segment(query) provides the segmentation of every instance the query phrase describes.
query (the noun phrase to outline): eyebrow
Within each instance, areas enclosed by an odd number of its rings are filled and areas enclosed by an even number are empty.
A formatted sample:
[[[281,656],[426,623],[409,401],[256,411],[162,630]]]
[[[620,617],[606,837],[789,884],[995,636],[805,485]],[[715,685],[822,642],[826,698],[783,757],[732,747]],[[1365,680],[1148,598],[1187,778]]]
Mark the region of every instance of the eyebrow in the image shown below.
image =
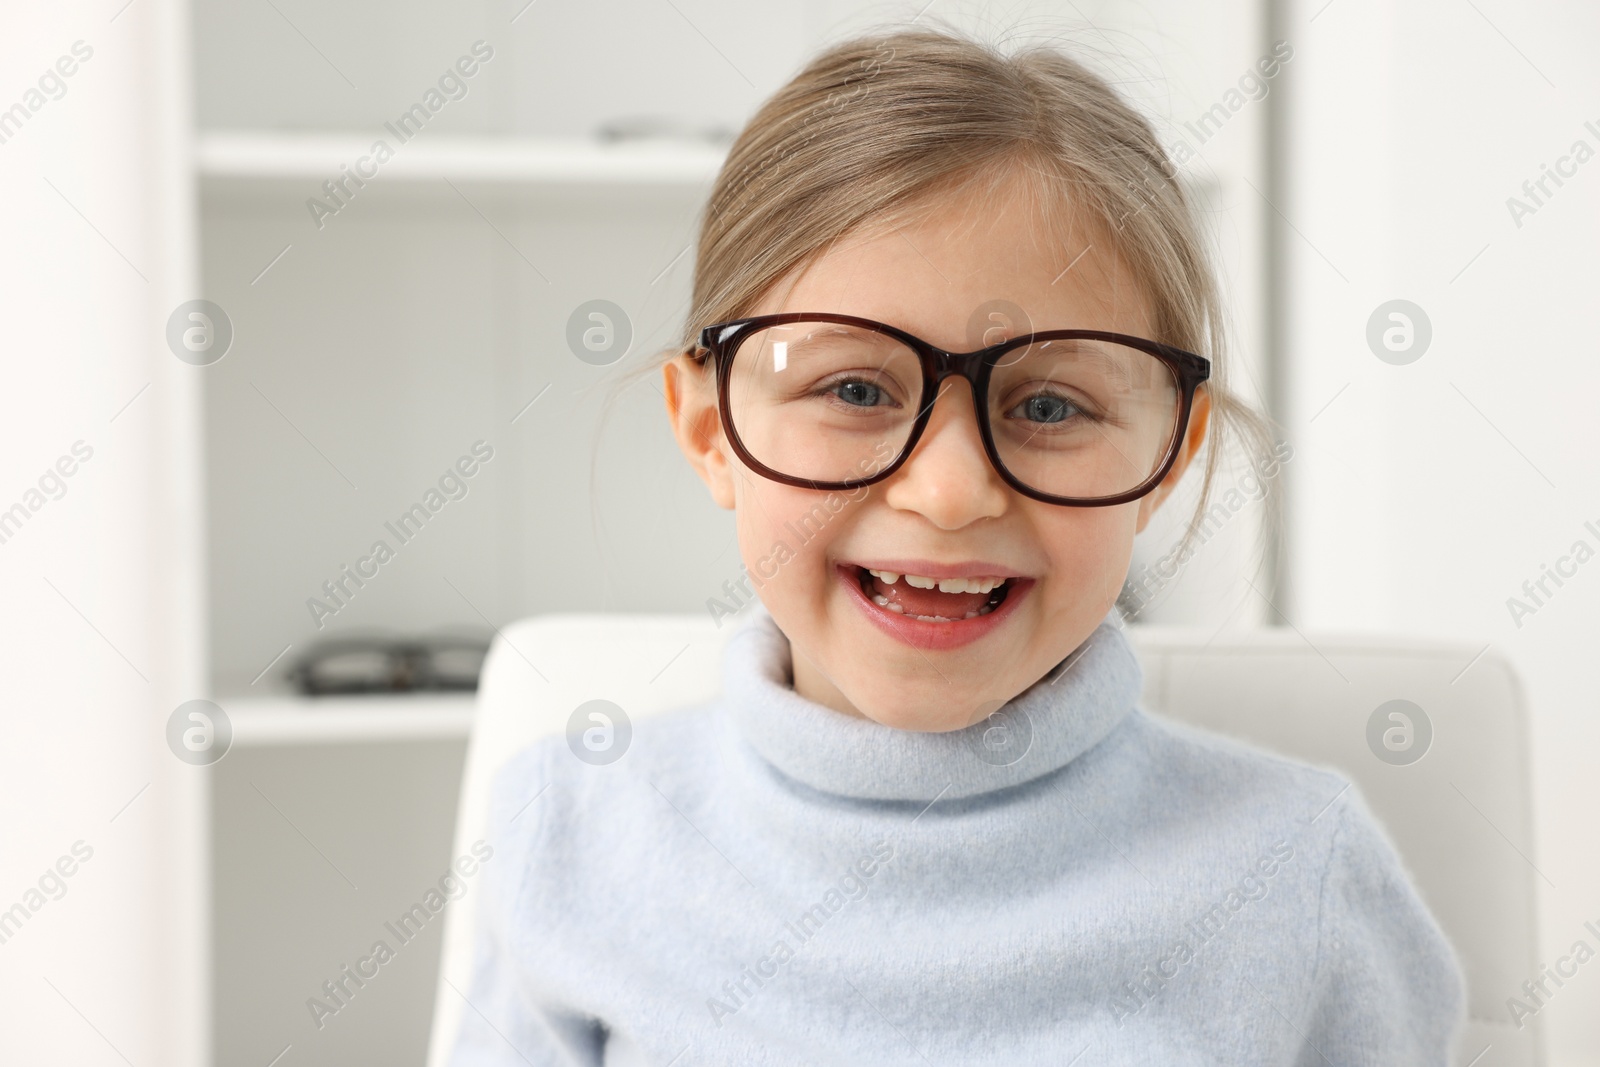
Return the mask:
[[[803,335],[797,332],[792,332],[785,339],[791,343],[808,341],[847,338],[870,340],[877,342],[895,340],[880,332],[842,323],[814,323],[813,327],[822,327],[807,330]],[[776,327],[768,331],[774,334],[793,327]]]
[[[1036,346],[1041,349],[1057,346],[1056,350],[1066,352],[1070,349],[1077,354],[1089,357],[1085,362],[1101,365],[1113,372],[1111,376],[1116,378],[1125,386],[1132,387],[1132,377],[1125,362],[1114,359],[1099,343],[1091,339],[1074,338],[1072,339],[1054,339],[1045,341]]]

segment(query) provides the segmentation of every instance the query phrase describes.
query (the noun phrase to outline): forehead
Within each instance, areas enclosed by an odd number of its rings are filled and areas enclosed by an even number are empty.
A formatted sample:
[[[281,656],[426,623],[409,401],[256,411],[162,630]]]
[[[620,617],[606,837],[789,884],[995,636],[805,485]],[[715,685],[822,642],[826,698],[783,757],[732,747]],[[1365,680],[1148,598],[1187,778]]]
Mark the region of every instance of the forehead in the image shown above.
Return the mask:
[[[1047,202],[1033,181],[1010,180],[978,183],[927,197],[889,219],[871,221],[779,281],[750,314],[792,311],[825,311],[856,315],[896,325],[943,347],[962,350],[997,325],[1008,335],[1033,330],[1076,328],[1102,329],[1148,337],[1154,334],[1150,302],[1119,250],[1116,232],[1070,201]]]

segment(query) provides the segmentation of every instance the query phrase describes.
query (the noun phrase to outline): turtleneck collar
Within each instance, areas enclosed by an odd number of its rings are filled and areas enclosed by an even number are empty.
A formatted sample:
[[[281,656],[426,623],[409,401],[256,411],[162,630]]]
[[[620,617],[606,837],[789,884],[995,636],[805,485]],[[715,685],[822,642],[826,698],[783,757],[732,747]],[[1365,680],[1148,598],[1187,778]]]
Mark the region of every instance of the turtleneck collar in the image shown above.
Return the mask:
[[[1123,635],[1108,617],[1073,654],[993,714],[965,729],[945,732],[920,732],[899,729],[834,710],[798,695],[792,687],[792,652],[787,638],[760,602],[752,606],[754,614],[727,643],[723,662],[724,697],[737,730],[761,756],[783,774],[821,791],[864,799],[913,800],[966,797],[1021,784],[1061,768],[1107,736],[1134,707],[1142,687],[1142,669]]]

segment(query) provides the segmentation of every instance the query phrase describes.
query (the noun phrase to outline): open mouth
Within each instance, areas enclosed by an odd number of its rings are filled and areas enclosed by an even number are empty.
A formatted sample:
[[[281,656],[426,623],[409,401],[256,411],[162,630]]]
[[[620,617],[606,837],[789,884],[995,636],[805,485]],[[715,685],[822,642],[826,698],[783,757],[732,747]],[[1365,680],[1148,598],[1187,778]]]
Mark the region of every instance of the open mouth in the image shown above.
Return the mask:
[[[990,614],[1002,605],[1018,579],[1000,575],[962,578],[939,578],[897,573],[857,566],[855,570],[862,592],[871,602],[888,611],[924,622],[951,623],[966,621]]]

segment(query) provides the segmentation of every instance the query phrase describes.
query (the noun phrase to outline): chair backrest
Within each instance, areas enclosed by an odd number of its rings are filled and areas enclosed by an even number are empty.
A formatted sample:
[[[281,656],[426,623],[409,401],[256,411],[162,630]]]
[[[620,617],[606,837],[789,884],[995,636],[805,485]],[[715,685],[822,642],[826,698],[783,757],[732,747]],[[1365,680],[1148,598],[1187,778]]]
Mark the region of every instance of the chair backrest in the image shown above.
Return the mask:
[[[1504,998],[1519,994],[1522,980],[1536,976],[1535,879],[1525,716],[1518,679],[1505,659],[1464,645],[1265,630],[1222,636],[1185,630],[1134,626],[1127,632],[1145,668],[1143,708],[1311,764],[1334,768],[1355,782],[1390,836],[1423,896],[1461,957],[1469,988],[1469,1024],[1458,1054],[1465,1063],[1492,1044],[1496,1054],[1481,1063],[1542,1067],[1542,1028],[1535,1017],[1522,1030],[1513,1025]],[[720,654],[736,623],[716,626],[705,616],[551,615],[524,620],[501,631],[485,664],[457,814],[456,855],[483,835],[489,784],[510,755],[543,736],[561,732],[577,705],[598,697],[614,702],[632,719],[713,699],[720,689]],[[445,1067],[463,1007],[455,988],[469,992],[476,896],[469,892],[448,909],[428,1065]],[[1427,753],[1412,763],[1397,762],[1418,751]]]

